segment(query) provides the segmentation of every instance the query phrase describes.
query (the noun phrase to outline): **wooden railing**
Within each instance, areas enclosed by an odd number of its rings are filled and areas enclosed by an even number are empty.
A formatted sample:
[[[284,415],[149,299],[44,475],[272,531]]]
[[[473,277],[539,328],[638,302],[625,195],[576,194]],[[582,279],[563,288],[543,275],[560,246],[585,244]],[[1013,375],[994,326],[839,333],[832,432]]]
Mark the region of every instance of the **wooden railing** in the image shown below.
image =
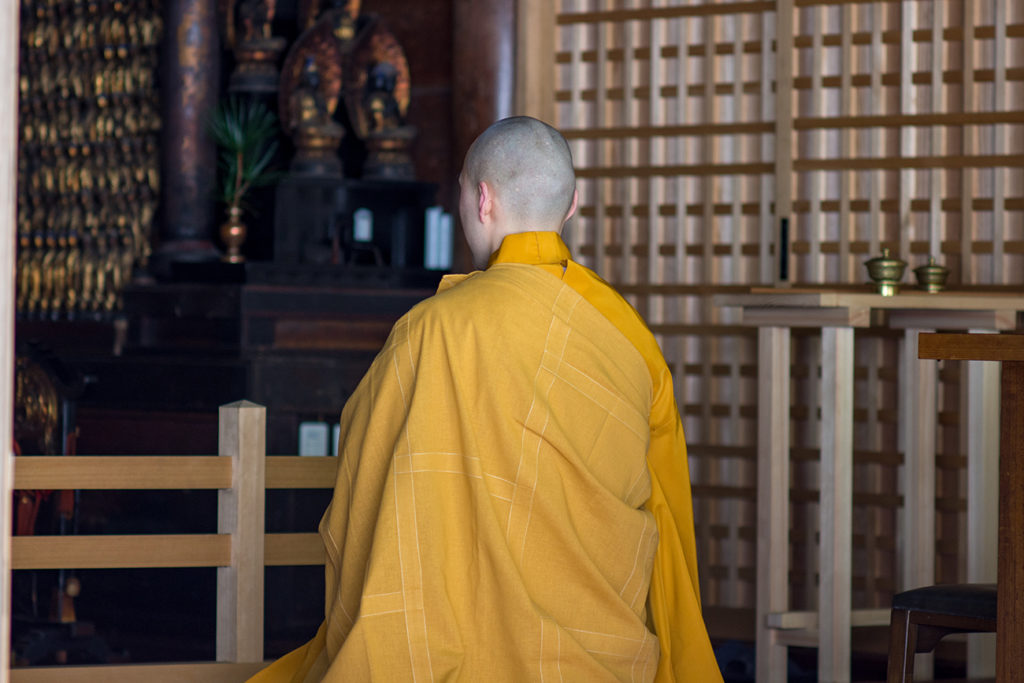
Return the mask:
[[[15,536],[12,540],[12,569],[162,568],[217,567],[216,662],[13,668],[9,679],[15,683],[30,683],[46,681],[113,683],[144,680],[148,683],[191,681],[240,682],[263,667],[264,566],[322,565],[325,556],[318,533],[265,533],[265,489],[333,488],[338,459],[265,455],[266,408],[247,401],[239,401],[219,408],[219,456],[87,456],[65,457],[28,456],[15,458],[15,489],[144,490],[219,489],[218,533],[76,536]]]

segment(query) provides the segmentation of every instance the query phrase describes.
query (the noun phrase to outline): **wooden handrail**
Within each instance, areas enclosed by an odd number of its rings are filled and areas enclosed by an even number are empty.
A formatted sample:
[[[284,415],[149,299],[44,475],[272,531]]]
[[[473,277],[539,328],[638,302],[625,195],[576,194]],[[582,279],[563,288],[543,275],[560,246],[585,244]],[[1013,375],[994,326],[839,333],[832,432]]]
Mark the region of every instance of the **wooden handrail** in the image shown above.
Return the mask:
[[[301,566],[320,565],[324,564],[326,557],[323,541],[318,533],[281,533],[281,534],[265,534],[265,566]]]
[[[316,566],[326,561],[324,547],[318,533],[264,533],[266,489],[333,489],[339,460],[333,457],[265,456],[265,408],[243,400],[220,408],[219,456],[25,456],[14,458],[14,486],[18,489],[63,490],[156,490],[197,489],[218,490],[218,534],[81,535],[71,536],[17,536],[12,539],[12,569],[58,569],[217,567],[217,663],[80,667],[48,667],[12,670],[14,681],[52,680],[54,676],[68,681],[187,680],[237,680],[259,669],[263,655],[263,566]]]
[[[13,683],[51,683],[56,680],[65,683],[137,683],[142,680],[148,683],[237,683],[246,679],[260,670],[265,663],[196,662],[192,663],[85,666],[54,666],[18,668],[10,671]]]
[[[231,464],[229,460],[210,456],[26,456],[15,458],[15,489],[72,490],[161,490],[184,489],[222,489],[231,487]],[[337,469],[337,457],[266,456],[266,489],[333,489]]]
[[[44,569],[228,567],[231,561],[231,547],[230,536],[226,534],[160,534],[155,535],[51,536],[17,536],[13,538],[13,570]],[[303,566],[324,564],[325,553],[319,533],[302,533],[273,533],[264,535],[264,566]]]
[[[231,487],[231,459],[210,456],[24,456],[15,458],[15,489],[60,490],[64,489],[99,490],[223,489]]]
[[[267,456],[266,461],[266,489],[329,489],[334,487],[338,464],[338,458],[331,457]]]
[[[16,536],[12,538],[13,569],[177,568],[186,567],[225,567],[231,564],[231,536],[226,534],[159,534],[154,535],[54,536]]]

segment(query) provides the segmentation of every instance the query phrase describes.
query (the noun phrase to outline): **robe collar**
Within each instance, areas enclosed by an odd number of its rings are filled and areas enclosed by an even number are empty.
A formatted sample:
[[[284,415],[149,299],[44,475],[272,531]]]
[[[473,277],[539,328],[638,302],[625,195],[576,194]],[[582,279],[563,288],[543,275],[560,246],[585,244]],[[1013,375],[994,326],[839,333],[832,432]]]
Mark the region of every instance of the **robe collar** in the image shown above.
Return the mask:
[[[549,265],[560,264],[564,267],[566,263],[571,257],[570,251],[558,233],[552,231],[512,233],[504,238],[499,248],[490,258],[488,267],[500,263],[516,263],[532,265]]]
[[[571,257],[571,253],[557,232],[549,231],[538,231],[510,234],[504,238],[499,248],[490,258],[488,267],[501,263],[512,263],[532,265],[560,265],[564,271]],[[479,271],[467,274],[448,274],[443,276],[437,290],[438,294],[459,284]]]

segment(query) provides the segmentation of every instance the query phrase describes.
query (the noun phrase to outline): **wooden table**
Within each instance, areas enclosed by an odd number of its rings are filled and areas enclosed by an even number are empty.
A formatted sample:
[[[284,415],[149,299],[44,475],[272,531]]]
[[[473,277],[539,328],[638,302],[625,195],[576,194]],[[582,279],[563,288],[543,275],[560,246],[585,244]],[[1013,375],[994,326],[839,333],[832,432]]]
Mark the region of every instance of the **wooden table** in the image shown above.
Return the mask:
[[[998,593],[996,651],[996,680],[1002,683],[1016,683],[1024,681],[1024,335],[1016,334],[987,335],[981,334],[931,334],[919,334],[918,352],[920,359],[1001,361],[1001,414],[998,494],[999,502],[998,547]]]
[[[934,584],[937,401],[937,365],[918,358],[918,334],[937,330],[1003,331],[1020,328],[1024,297],[1019,293],[944,292],[935,295],[908,289],[893,297],[865,291],[753,288],[750,293],[715,295],[715,306],[741,308],[741,324],[758,326],[758,381],[757,682],[781,683],[786,680],[788,646],[818,647],[818,673],[821,683],[850,683],[851,628],[861,626],[887,626],[889,609],[858,608],[851,604],[854,341],[854,328],[885,327],[902,331],[900,371],[900,420],[903,427],[903,510],[897,591]],[[820,520],[818,605],[811,611],[793,611],[789,597],[790,409],[791,329],[816,328],[821,330]],[[996,509],[992,497],[983,494],[995,488],[998,423],[998,363],[967,363],[968,478],[968,581],[994,581]],[[919,662],[918,676],[929,677],[930,660]],[[992,675],[975,671],[973,677]]]

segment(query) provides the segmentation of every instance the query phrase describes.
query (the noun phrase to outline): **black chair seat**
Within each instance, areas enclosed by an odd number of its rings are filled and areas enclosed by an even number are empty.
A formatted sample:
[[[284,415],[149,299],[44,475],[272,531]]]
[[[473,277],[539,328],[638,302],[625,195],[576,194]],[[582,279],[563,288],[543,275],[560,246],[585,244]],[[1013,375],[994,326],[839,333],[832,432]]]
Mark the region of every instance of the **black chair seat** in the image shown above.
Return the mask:
[[[996,584],[957,584],[952,585],[934,585],[906,591],[893,596],[891,615],[889,660],[887,679],[888,683],[905,683],[913,681],[914,653],[931,652],[941,638],[952,633],[994,631],[996,627]]]
[[[953,584],[951,585],[934,585],[910,590],[894,595],[892,602],[893,608],[983,619],[995,619],[997,610],[996,599],[996,584]]]

